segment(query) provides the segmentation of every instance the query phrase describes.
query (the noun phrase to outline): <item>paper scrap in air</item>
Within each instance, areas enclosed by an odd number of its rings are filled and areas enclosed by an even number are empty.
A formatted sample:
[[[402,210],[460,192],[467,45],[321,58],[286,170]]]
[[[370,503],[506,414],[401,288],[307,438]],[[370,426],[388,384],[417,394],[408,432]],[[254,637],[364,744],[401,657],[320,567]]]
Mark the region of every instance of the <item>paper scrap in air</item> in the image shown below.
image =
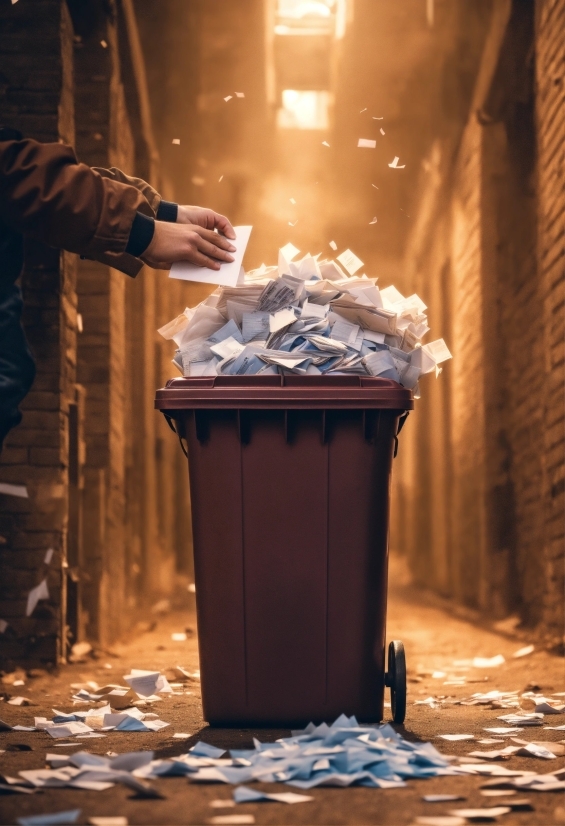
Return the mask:
[[[327,141],[323,141],[322,144],[323,146],[330,147],[330,145]]]
[[[19,485],[4,483],[0,483],[0,494],[18,497],[23,498],[29,498],[28,494],[27,487],[23,485]]]
[[[358,148],[368,148],[372,149],[376,148],[376,140],[370,139],[366,139],[360,138],[357,143]]]
[[[243,259],[253,226],[239,226],[233,228],[237,238],[232,242],[236,249],[233,254],[234,262],[220,263],[220,270],[213,270],[185,262],[175,262],[170,270],[169,277],[181,280],[235,287],[239,277]]]
[[[336,242],[332,240],[332,241],[329,242],[329,245],[332,250],[337,251],[338,248]]]
[[[398,156],[395,156],[392,162],[387,165],[391,168],[400,169],[406,168],[405,167],[405,165],[399,165],[399,160],[400,160]]]
[[[46,579],[43,579],[40,584],[31,590],[28,595],[26,611],[26,616],[31,616],[37,605],[40,600],[49,600],[49,593]]]
[[[180,140],[179,138],[175,138],[173,139],[172,140],[172,144],[175,145],[180,145]]]

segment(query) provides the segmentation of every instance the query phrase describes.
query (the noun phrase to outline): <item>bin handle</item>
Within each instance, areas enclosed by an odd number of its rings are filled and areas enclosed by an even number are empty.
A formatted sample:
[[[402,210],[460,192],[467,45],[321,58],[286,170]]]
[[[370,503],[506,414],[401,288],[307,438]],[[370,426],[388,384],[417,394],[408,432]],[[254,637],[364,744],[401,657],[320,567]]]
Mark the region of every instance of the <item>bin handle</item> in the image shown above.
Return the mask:
[[[398,436],[402,429],[404,425],[409,414],[409,411],[406,411],[400,416],[396,433],[394,437],[395,446],[394,449],[393,458],[397,458],[399,442],[398,441]]]
[[[176,428],[173,423],[172,417],[171,417],[164,412],[164,416],[170,428],[178,437],[179,441],[182,451],[188,460],[188,453],[182,441],[182,438],[179,432]]]

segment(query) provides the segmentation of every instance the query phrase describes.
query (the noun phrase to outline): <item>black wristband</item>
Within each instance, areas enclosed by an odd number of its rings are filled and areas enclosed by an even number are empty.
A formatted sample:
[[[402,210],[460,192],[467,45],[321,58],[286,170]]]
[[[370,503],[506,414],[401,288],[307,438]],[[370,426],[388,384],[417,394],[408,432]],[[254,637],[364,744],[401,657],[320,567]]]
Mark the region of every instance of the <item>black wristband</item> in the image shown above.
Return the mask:
[[[136,257],[140,257],[145,251],[151,242],[155,229],[155,223],[154,219],[137,212],[133,222],[125,252]]]
[[[156,215],[157,220],[176,223],[178,215],[178,204],[171,202],[161,200]]]

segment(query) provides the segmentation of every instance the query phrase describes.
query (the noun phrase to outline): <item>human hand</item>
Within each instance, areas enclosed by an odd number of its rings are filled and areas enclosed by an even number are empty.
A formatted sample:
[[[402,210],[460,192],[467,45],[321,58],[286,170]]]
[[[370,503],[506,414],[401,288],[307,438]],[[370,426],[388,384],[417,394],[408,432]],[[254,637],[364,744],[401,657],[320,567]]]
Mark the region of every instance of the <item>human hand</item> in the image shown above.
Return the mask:
[[[178,210],[177,223],[197,225],[206,229],[211,230],[217,229],[220,233],[235,241],[236,236],[232,226],[226,217],[209,209],[197,206],[179,205]]]
[[[220,269],[220,262],[231,262],[235,259],[229,253],[235,251],[233,245],[223,236],[213,231],[194,224],[177,224],[161,221],[155,221],[155,231],[151,242],[141,257],[145,264],[157,269],[169,269],[172,263],[179,261],[187,261],[193,264],[215,270]]]

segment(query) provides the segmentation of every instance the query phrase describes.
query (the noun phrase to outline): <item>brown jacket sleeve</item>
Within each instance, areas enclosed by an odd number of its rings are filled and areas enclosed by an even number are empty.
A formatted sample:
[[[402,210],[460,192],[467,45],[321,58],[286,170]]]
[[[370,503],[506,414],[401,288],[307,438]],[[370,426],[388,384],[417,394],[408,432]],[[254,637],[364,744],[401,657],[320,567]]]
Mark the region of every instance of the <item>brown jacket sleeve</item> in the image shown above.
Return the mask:
[[[160,194],[149,184],[141,178],[129,176],[118,168],[112,167],[108,169],[95,167],[91,168],[103,177],[125,184],[132,186],[142,193],[148,202],[155,216],[162,199]]]
[[[102,176],[77,160],[73,150],[68,146],[56,143],[42,144],[32,140],[0,141],[0,219],[13,229],[48,244],[97,259],[109,257],[117,262],[125,251],[134,218],[137,211],[153,216],[153,211],[143,193],[133,186]],[[142,263],[129,256],[136,265],[138,270]]]

